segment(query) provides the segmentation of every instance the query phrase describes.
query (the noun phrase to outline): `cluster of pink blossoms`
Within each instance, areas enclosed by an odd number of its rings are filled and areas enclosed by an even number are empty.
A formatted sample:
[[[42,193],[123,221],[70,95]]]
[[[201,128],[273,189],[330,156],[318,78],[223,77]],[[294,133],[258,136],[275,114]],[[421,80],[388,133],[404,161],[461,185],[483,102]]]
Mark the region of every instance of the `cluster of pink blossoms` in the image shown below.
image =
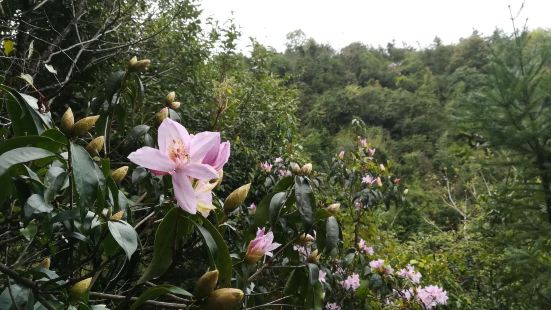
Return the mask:
[[[446,304],[448,299],[447,292],[441,288],[437,286],[433,285],[428,286],[417,289],[417,296],[425,306],[427,309],[431,309],[433,307],[438,305],[442,305]]]
[[[327,303],[325,307],[326,310],[341,310],[341,307],[335,303]]]
[[[374,254],[374,250],[373,247],[367,246],[365,240],[361,239],[360,240],[357,245],[358,245],[360,252],[365,253],[369,255],[373,255]]]
[[[198,211],[206,217],[213,208],[211,191],[215,185],[210,184],[210,180],[219,178],[222,170],[230,155],[230,142],[221,142],[220,133],[216,132],[201,132],[194,135],[188,133],[185,127],[167,117],[160,125],[158,131],[158,143],[159,149],[148,147],[143,147],[131,153],[128,157],[130,161],[148,169],[155,175],[171,175],[174,188],[174,194],[179,206],[184,210],[192,214]]]
[[[414,267],[408,264],[406,267],[402,269],[397,272],[397,275],[405,279],[409,279],[412,283],[417,284],[419,283],[422,276],[420,272],[415,272]]]
[[[360,285],[360,281],[359,276],[357,273],[353,273],[352,275],[347,277],[344,281],[341,282],[342,287],[346,290],[348,290],[355,291]]]
[[[268,173],[271,172],[273,165],[271,163],[267,162],[262,162],[261,164],[260,162],[260,167],[261,171],[266,172],[264,173]]]
[[[382,259],[377,259],[379,260],[374,260],[369,262],[369,264],[372,270],[375,270],[383,273],[389,275],[393,273],[394,273],[394,269],[390,266],[385,265],[385,261]]]

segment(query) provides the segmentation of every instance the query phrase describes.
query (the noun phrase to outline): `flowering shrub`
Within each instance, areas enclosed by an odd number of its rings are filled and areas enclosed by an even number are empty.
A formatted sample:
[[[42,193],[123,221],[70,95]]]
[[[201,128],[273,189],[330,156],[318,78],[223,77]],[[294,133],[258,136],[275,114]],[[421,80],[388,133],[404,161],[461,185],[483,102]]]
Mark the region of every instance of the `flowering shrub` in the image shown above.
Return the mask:
[[[20,123],[19,110],[11,109],[13,126],[27,126],[26,135],[15,133],[13,138],[0,143],[0,179],[17,183],[0,195],[0,203],[11,206],[3,215],[11,220],[10,231],[21,233],[13,240],[22,242],[9,247],[13,252],[0,267],[9,279],[0,297],[10,308],[41,307],[49,309],[74,308],[137,308],[145,305],[157,307],[219,309],[294,306],[309,309],[397,308],[433,308],[447,303],[447,293],[439,286],[422,284],[421,276],[413,262],[398,270],[391,257],[384,257],[368,227],[370,214],[377,208],[401,205],[405,187],[391,172],[392,164],[380,162],[379,154],[366,138],[359,138],[356,150],[340,151],[334,160],[331,175],[318,174],[311,163],[300,165],[289,158],[278,157],[258,164],[258,174],[223,198],[217,194],[234,147],[222,140],[220,132],[189,133],[175,111],[181,104],[174,104],[175,94],[170,93],[165,100],[165,106],[145,124],[134,123],[126,132],[118,110],[137,109],[130,93],[143,91],[138,73],[149,64],[132,59],[127,70],[114,75],[116,89],[107,86],[103,104],[97,106],[96,114],[76,121],[69,108],[58,122],[37,110],[32,98],[3,87],[11,106],[27,109],[27,118]],[[26,255],[31,248],[41,248],[34,257]],[[127,151],[118,150],[114,141]],[[133,122],[135,117],[122,113]],[[113,134],[114,125],[122,126]]]

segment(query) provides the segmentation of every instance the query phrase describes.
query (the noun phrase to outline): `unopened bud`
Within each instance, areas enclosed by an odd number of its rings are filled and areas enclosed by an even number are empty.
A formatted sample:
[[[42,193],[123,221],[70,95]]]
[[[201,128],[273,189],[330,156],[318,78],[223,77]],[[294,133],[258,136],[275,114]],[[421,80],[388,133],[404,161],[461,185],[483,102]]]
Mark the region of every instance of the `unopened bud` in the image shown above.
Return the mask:
[[[86,117],[78,121],[72,126],[71,130],[71,134],[76,137],[84,135],[90,131],[90,130],[95,124],[99,118],[99,115],[95,115],[97,116],[92,116]]]
[[[228,196],[224,202],[224,212],[229,213],[231,212],[241,205],[245,200],[248,194],[251,184],[249,183],[247,184],[242,186],[235,190],[229,195]]]
[[[378,187],[382,187],[383,185],[382,181],[380,177],[377,177],[376,182],[376,183]]]
[[[291,162],[290,165],[290,169],[293,174],[298,175],[302,173],[300,172],[302,172],[300,167],[297,163],[293,162]]]
[[[386,169],[384,165],[382,164],[380,164],[379,167],[381,171],[385,171]]]
[[[40,267],[47,269],[49,269],[51,264],[51,260],[50,257],[47,257],[43,259],[39,264]]]
[[[406,188],[403,192],[404,195],[407,195],[409,191],[410,190]]]
[[[304,165],[303,166],[301,170],[302,174],[305,175],[310,175],[311,172],[313,167],[311,163],[308,163]]]
[[[170,108],[174,110],[179,108],[181,104],[180,102],[176,101],[172,102],[171,101],[168,105]]]
[[[60,126],[62,131],[66,133],[69,133],[74,124],[74,116],[72,111],[71,108],[68,108],[62,116]]]
[[[175,97],[176,95],[174,91],[173,91],[169,93],[168,94],[166,97],[166,103],[168,104],[172,103],[175,99]]]
[[[128,65],[129,68],[135,65],[137,62],[138,61],[136,56],[133,57],[129,60]]]
[[[334,216],[335,215],[339,212],[340,208],[340,203],[334,203],[330,205],[325,209],[330,213],[330,214]]]
[[[78,282],[71,287],[69,292],[72,298],[77,299],[79,298],[87,292],[90,287],[90,286],[92,279],[91,277],[86,279],[85,279]]]
[[[244,294],[242,290],[233,288],[222,288],[212,292],[209,296],[206,302],[204,309],[207,310],[232,309],[240,308]]]
[[[219,276],[219,270],[214,270],[212,271],[208,271],[200,277],[197,281],[195,286],[194,297],[200,299],[209,296],[214,290],[217,284]]]
[[[110,219],[112,221],[118,221],[122,219],[124,215],[124,211],[120,211],[116,213],[111,216]]]
[[[297,239],[296,243],[300,245],[306,245],[311,243],[315,241],[315,238],[309,234],[303,233],[305,234],[300,235]]]
[[[86,146],[86,149],[89,153],[93,155],[98,154],[103,149],[104,143],[105,141],[104,136],[100,136],[95,138]]]
[[[151,62],[149,59],[137,60],[137,57],[133,57],[129,62],[128,67],[129,71],[132,71],[139,72],[143,71],[149,66]]]
[[[165,107],[158,112],[157,112],[155,116],[155,120],[157,124],[161,124],[168,116],[169,113],[168,108]]]
[[[313,251],[312,251],[306,260],[310,263],[318,263],[321,257],[321,253],[319,253],[317,249]]]
[[[119,168],[113,171],[112,171],[111,175],[115,183],[120,183],[125,177],[128,171],[129,167],[127,166],[123,166]]]

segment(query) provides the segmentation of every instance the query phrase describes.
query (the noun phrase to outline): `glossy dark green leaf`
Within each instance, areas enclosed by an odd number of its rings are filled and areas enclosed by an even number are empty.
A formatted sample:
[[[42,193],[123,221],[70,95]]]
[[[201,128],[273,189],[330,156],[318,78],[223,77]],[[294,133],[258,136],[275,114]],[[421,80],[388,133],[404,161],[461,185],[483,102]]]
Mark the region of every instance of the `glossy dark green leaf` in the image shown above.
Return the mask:
[[[206,219],[204,219],[201,225],[194,221],[192,221],[195,225],[198,231],[202,237],[208,250],[209,256],[211,263],[211,268],[215,268],[219,270],[219,284],[224,287],[229,286],[231,280],[232,270],[232,264],[229,250],[224,240],[215,226]]]
[[[273,189],[273,192],[279,192],[286,191],[293,183],[294,178],[291,176],[286,176],[277,182]]]
[[[97,167],[86,150],[79,145],[72,143],[70,144],[71,154],[72,170],[76,193],[78,194],[81,214],[84,214],[84,211],[92,208],[97,197],[100,184],[104,179],[103,175],[98,175],[98,171]]]
[[[193,295],[187,291],[179,287],[174,286],[170,285],[160,285],[151,287],[144,291],[132,305],[130,309],[132,310],[137,309],[141,306],[148,300],[153,300],[159,297],[170,293],[173,294],[189,297],[193,297]]]
[[[108,101],[110,105],[113,104],[113,98],[116,93],[119,92],[123,82],[127,75],[126,76],[126,71],[116,71],[110,75],[106,82],[105,89],[105,97],[107,101]]]
[[[177,227],[185,225],[189,222],[182,219],[181,214],[182,210],[178,207],[174,207],[167,212],[157,229],[155,235],[155,240],[152,260],[138,282],[143,283],[161,275],[169,268],[172,263],[173,251],[175,241],[180,237],[175,232],[179,230]]]
[[[281,209],[285,202],[286,198],[286,192],[280,192],[275,194],[272,198],[270,202],[269,209],[269,216],[272,227],[274,226],[277,221]]]
[[[339,226],[337,221],[335,217],[331,216],[332,217],[327,218],[325,228],[326,235],[325,242],[325,249],[326,253],[329,253],[333,255],[338,246],[339,236]]]
[[[0,155],[0,176],[7,172],[7,170],[15,165],[35,160],[53,157],[56,155],[48,150],[34,147],[21,147],[6,152]]]
[[[27,95],[22,94],[4,85],[0,85],[0,93],[3,94],[3,98],[9,114],[12,128],[16,136],[35,135],[39,135],[47,129],[52,127],[51,118],[50,113],[42,113],[38,111],[37,99]]]
[[[310,286],[311,285],[313,285],[319,282],[319,268],[316,264],[308,263],[307,266],[309,277]]]
[[[0,155],[10,150],[22,147],[31,146],[36,147],[47,150],[52,152],[56,152],[64,145],[53,139],[45,136],[20,136],[11,138],[0,143]]]
[[[256,211],[254,215],[255,225],[258,227],[264,226],[269,219],[269,205],[273,196],[275,195],[275,193],[271,193],[271,194],[266,195],[260,202],[257,206]]]
[[[38,194],[32,194],[28,199],[26,203],[26,207],[30,208],[32,211],[32,213],[47,213],[52,211],[53,210],[53,206],[52,206],[44,200],[43,196]]]
[[[108,221],[108,227],[110,232],[114,239],[125,252],[129,260],[132,255],[136,250],[138,245],[138,236],[135,230],[131,225],[124,221]]]
[[[299,212],[301,216],[305,232],[310,232],[313,225],[314,219],[314,215],[315,201],[312,189],[310,185],[309,181],[306,177],[298,176],[295,179],[295,189],[296,201]]]
[[[51,166],[46,175],[44,180],[44,184],[46,188],[44,192],[44,201],[50,202],[54,199],[58,191],[60,190],[68,184],[68,180],[67,173],[62,167]]]

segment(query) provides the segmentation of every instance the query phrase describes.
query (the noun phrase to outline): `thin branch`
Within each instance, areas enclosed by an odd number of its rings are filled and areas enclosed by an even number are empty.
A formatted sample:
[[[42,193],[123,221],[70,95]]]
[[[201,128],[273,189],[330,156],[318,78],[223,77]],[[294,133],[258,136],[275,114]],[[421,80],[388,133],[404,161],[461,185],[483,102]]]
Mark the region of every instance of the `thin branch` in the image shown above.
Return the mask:
[[[149,300],[144,302],[145,305],[157,306],[161,307],[170,308],[180,309],[187,308],[189,304],[177,303],[161,302],[159,301]],[[118,300],[123,300],[127,299],[127,297],[122,295],[106,294],[107,293],[95,292],[90,292],[89,295],[91,297],[96,297],[101,299]],[[132,301],[136,301],[139,297],[131,297],[130,300]]]

